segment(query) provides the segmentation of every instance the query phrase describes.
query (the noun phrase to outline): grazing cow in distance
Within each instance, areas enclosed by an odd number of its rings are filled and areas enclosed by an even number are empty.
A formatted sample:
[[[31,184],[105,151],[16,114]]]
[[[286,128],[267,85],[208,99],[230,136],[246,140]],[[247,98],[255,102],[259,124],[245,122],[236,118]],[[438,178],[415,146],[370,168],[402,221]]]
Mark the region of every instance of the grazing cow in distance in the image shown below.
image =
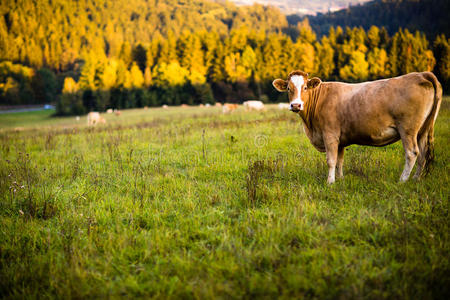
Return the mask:
[[[248,111],[254,110],[258,111],[262,111],[265,110],[265,107],[262,101],[252,100],[248,101],[243,102],[243,104],[244,108]]]
[[[215,105],[217,107],[222,107],[222,104],[220,102],[216,102]]]
[[[122,114],[120,110],[115,110],[115,112],[114,112],[117,117],[118,117]]]
[[[113,113],[113,109],[112,108],[108,108],[110,109],[107,109],[106,113],[111,114]]]
[[[87,116],[87,122],[88,126],[92,126],[97,124],[100,123],[106,123],[106,120],[101,116],[99,112],[89,112]]]
[[[237,109],[238,108],[238,104],[226,103],[225,102],[222,108],[222,112],[225,113],[229,113]]]
[[[434,124],[437,117],[442,99],[442,88],[435,75],[430,72],[412,73],[398,77],[354,84],[338,82],[322,82],[317,76],[308,80],[308,74],[299,70],[291,72],[288,76],[287,80],[277,79],[273,81],[273,85],[279,92],[287,92],[289,97],[291,110],[299,114],[303,121],[305,133],[315,148],[322,152],[326,152],[328,169],[328,183],[333,183],[335,179],[335,170],[337,165],[338,177],[343,177],[343,160],[345,147],[353,144],[375,146],[386,146],[401,139],[405,155],[405,165],[400,178],[401,182],[407,181],[417,159],[418,165],[414,178],[418,179],[424,169],[426,170],[433,159]]]

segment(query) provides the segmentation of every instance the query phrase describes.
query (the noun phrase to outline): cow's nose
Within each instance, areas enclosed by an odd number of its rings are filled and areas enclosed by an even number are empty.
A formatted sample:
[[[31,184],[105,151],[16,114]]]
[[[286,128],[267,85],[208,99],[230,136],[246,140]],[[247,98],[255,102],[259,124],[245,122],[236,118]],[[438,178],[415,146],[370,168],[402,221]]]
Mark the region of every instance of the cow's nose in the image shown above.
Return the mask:
[[[292,111],[296,111],[300,110],[300,104],[296,103],[292,103],[290,106],[290,108]]]

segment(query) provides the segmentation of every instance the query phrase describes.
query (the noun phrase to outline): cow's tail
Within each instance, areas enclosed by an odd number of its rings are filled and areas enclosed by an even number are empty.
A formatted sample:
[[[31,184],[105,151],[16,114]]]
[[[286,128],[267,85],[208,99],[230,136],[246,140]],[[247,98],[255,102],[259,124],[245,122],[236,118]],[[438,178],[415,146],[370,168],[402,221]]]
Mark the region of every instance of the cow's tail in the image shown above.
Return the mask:
[[[423,73],[425,79],[429,80],[432,84],[434,88],[434,99],[432,108],[430,113],[426,119],[422,127],[421,131],[428,134],[426,144],[424,149],[425,151],[425,158],[424,175],[427,175],[431,170],[434,159],[434,125],[438,114],[442,99],[442,87],[434,74],[430,72],[425,72],[427,73]]]

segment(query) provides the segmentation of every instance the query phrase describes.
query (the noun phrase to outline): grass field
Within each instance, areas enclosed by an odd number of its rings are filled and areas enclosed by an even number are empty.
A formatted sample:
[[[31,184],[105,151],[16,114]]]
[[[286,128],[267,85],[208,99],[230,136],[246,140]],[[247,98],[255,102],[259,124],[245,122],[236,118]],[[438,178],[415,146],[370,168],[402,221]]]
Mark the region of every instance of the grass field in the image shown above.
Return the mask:
[[[431,174],[422,180],[398,184],[404,161],[401,143],[381,148],[352,146],[346,152],[344,168],[345,178],[330,186],[326,184],[327,171],[325,155],[316,151],[305,136],[298,115],[273,108],[263,113],[247,113],[242,109],[224,116],[218,108],[174,108],[124,111],[120,117],[106,115],[107,125],[87,128],[86,118],[52,118],[49,111],[0,115],[0,298],[97,298],[101,297],[210,298],[365,298],[369,299],[392,298],[413,299],[448,298],[450,285],[449,194],[450,96],[444,100],[435,128],[435,163]]]

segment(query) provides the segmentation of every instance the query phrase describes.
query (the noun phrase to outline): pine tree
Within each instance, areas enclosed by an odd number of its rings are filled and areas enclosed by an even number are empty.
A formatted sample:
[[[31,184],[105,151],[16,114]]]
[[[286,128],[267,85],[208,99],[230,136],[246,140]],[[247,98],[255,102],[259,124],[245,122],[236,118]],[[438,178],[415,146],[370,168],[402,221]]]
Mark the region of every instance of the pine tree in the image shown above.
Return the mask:
[[[371,50],[378,47],[380,43],[380,32],[377,26],[371,26],[368,32],[367,31],[368,45],[370,50]]]
[[[311,44],[316,41],[316,35],[313,31],[309,23],[309,21],[307,17],[300,22],[297,23],[297,29],[299,33],[297,40],[299,40],[304,43]]]
[[[53,103],[56,99],[57,82],[55,74],[51,70],[44,68],[37,70],[31,82],[34,94],[35,102],[38,103]]]
[[[433,43],[433,47],[436,58],[436,63],[434,68],[434,72],[442,84],[443,88],[446,93],[450,93],[450,39],[448,39],[442,34],[437,37]]]
[[[140,44],[139,44],[133,49],[132,54],[132,58],[134,62],[135,62],[143,73],[147,64],[147,52],[145,48]]]

